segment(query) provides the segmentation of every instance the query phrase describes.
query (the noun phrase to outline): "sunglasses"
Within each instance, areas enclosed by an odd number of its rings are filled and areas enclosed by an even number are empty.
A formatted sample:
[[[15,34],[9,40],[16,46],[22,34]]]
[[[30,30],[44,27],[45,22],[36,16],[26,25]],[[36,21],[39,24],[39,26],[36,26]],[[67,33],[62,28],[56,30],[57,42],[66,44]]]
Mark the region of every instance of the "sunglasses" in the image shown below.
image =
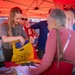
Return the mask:
[[[27,21],[29,19],[25,18],[20,19],[23,20]]]

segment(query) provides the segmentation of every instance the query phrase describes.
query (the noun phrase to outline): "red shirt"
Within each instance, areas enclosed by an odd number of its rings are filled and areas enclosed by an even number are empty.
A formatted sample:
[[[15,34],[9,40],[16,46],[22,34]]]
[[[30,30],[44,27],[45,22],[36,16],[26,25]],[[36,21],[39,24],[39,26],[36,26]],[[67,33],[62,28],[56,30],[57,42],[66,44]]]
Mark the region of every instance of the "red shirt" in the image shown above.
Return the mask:
[[[24,25],[25,32],[26,32],[28,37],[32,36],[33,38],[34,36],[34,35],[31,28],[29,26],[28,28]]]
[[[69,33],[69,30],[71,34],[71,38],[67,48],[63,56],[64,56],[64,58],[65,60],[72,61],[75,66],[75,32],[71,30],[68,29],[60,29],[60,36],[61,36],[61,40],[62,40],[62,46],[64,48],[65,45],[68,39],[68,33]],[[46,48],[45,48],[46,53],[45,53],[44,57],[46,57],[46,59],[49,59],[48,61],[50,61],[50,63],[52,63],[56,51],[56,31],[55,30],[52,30],[50,33],[48,39],[47,39]],[[47,57],[48,56],[48,57]]]
[[[56,32],[53,28],[53,30],[49,32],[49,37],[48,37],[45,49],[45,53],[41,62],[39,66],[34,70],[36,74],[37,74],[45,70],[50,66],[51,66],[52,62],[54,59],[54,58],[56,51],[56,45],[57,47],[56,42]],[[60,34],[62,42],[62,47],[64,48],[65,45],[68,38],[68,36],[69,30],[71,34],[72,35],[69,43],[67,48],[66,49],[66,50],[63,56],[64,56],[64,59],[70,61],[75,65],[75,31],[70,30],[69,29],[61,28],[60,30]]]

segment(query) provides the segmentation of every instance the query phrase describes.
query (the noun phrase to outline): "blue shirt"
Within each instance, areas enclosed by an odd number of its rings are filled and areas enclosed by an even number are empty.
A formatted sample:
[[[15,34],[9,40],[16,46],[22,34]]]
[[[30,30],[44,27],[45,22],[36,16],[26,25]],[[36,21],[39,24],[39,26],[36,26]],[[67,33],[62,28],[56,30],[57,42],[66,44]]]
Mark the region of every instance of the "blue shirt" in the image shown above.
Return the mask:
[[[41,49],[41,50],[45,50],[46,41],[47,39],[47,35],[49,31],[47,27],[48,25],[46,19],[45,21],[41,21],[31,26],[31,28],[35,29],[39,29],[39,35],[37,47]]]
[[[73,25],[73,29],[75,32],[75,22]]]

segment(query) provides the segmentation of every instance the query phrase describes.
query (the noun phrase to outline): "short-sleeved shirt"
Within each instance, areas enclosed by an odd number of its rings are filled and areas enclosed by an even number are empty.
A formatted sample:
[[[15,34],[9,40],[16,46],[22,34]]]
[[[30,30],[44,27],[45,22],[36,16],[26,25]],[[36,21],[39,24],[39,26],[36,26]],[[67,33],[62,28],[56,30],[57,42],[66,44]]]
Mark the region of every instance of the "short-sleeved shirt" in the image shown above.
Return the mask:
[[[39,37],[37,47],[41,49],[41,50],[45,50],[45,48],[47,37],[49,31],[47,27],[48,25],[46,20],[42,21],[41,21],[31,26],[31,28],[35,29],[39,29]]]
[[[12,32],[13,36],[23,36],[23,38],[27,38],[27,35],[23,29],[23,26],[20,24],[16,25],[15,24],[15,28],[12,28]],[[2,24],[1,27],[1,32],[2,36],[9,36],[8,31],[9,29],[7,24]],[[3,43],[3,47],[7,49],[11,49],[10,48],[9,44],[5,43]]]

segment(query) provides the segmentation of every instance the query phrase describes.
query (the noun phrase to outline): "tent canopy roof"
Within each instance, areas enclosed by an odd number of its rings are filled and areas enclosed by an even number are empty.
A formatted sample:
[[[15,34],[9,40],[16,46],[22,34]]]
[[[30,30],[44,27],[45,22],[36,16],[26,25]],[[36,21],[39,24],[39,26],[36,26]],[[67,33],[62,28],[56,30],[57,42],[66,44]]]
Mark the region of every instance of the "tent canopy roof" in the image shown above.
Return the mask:
[[[20,7],[22,10],[24,15],[25,15],[30,18],[46,18],[47,15],[50,8],[51,9],[56,7],[60,7],[62,10],[64,6],[68,8],[72,7],[73,5],[73,8],[75,4],[75,0],[0,0],[0,16],[9,16],[10,9],[13,7]]]

